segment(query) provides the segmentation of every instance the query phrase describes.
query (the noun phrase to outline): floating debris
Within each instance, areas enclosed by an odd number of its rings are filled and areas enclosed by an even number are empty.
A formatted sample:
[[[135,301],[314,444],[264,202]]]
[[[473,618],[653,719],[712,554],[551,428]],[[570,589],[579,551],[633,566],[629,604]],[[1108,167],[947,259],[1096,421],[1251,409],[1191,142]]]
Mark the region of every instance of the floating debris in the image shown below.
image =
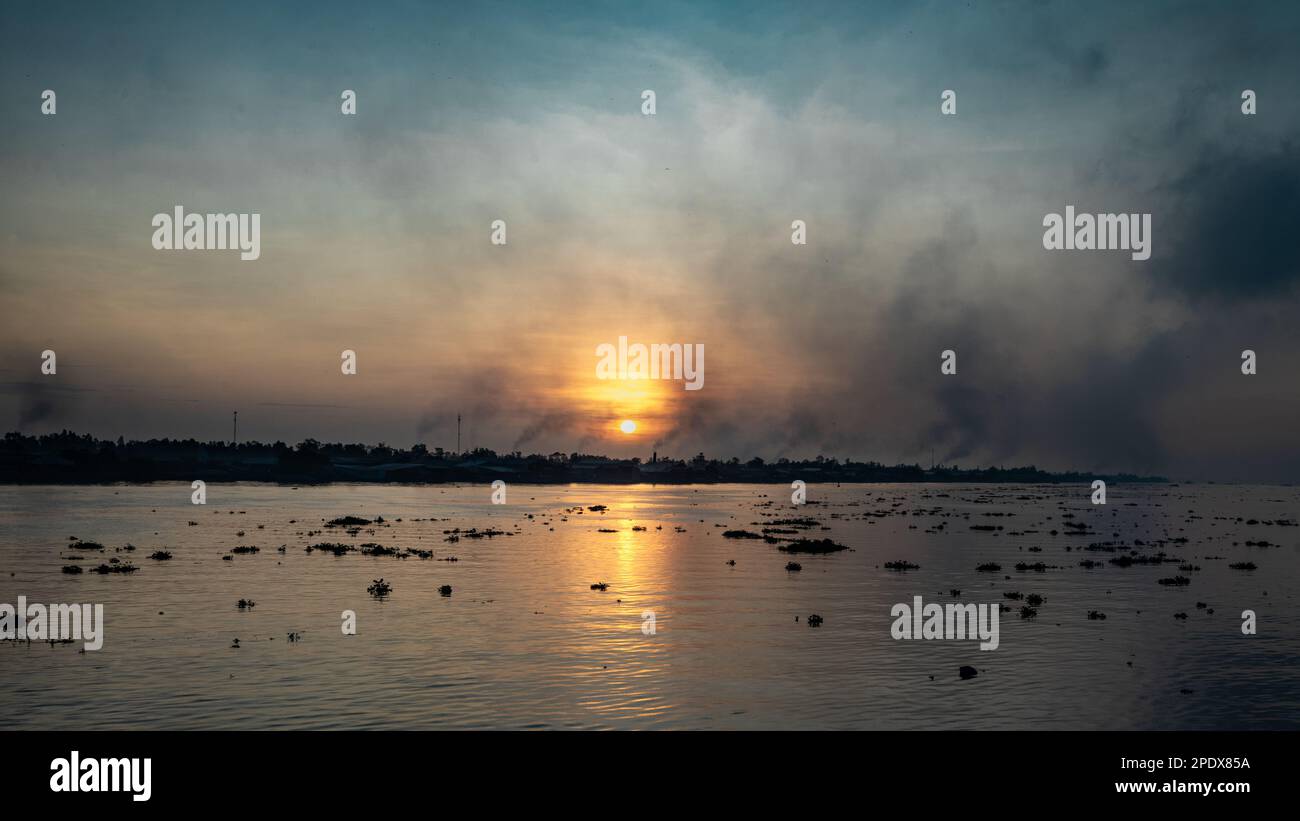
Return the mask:
[[[113,559],[114,563],[106,564],[102,564],[95,568],[90,572],[101,574],[128,574],[137,571],[137,567],[129,563],[116,563],[117,559]]]
[[[884,567],[887,569],[897,571],[907,571],[920,569],[920,565],[903,560],[885,562]]]
[[[791,561],[786,564],[785,570],[789,572],[797,572],[802,570],[801,564]]]
[[[593,590],[604,591],[608,589],[608,584],[603,582],[598,582],[590,585],[590,589]]]
[[[358,550],[354,546],[336,543],[316,543],[318,544],[306,546],[305,552],[310,553],[317,551],[331,553],[336,556],[341,556],[348,552],[352,552]]]
[[[779,547],[779,551],[790,553],[822,554],[841,551],[848,549],[845,545],[839,544],[829,539],[805,539],[801,538]]]
[[[964,665],[959,668],[959,677],[964,680],[970,679],[975,677],[978,675],[978,671],[973,667]]]
[[[450,597],[453,591],[452,586],[445,584],[439,587],[439,592],[441,596],[446,597]]]
[[[807,617],[807,624],[811,627],[820,627],[824,621],[823,617],[818,614],[812,614]]]
[[[244,610],[252,608],[255,606],[255,602],[245,599],[241,598],[237,603],[237,609]]]

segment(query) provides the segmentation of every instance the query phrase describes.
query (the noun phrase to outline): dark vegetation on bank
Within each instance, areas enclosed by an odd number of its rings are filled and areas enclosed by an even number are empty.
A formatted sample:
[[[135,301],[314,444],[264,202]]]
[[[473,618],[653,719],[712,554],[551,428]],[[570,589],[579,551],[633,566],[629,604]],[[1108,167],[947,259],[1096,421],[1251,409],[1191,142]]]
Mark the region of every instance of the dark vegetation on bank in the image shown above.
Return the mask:
[[[112,441],[66,432],[35,437],[9,432],[0,443],[0,484],[79,484],[164,481],[253,481],[304,484],[336,482],[384,482],[407,483],[488,482],[497,479],[534,484],[602,483],[619,484],[761,483],[818,482],[867,483],[871,482],[1048,483],[1089,482],[1097,478],[1112,482],[1163,482],[1164,477],[1143,477],[1127,474],[1051,473],[1032,466],[972,468],[953,466],[888,465],[823,457],[808,460],[708,459],[701,453],[692,458],[619,459],[587,454],[500,454],[484,448],[456,454],[418,444],[406,450],[380,445],[322,443],[309,439],[296,445],[185,440]]]

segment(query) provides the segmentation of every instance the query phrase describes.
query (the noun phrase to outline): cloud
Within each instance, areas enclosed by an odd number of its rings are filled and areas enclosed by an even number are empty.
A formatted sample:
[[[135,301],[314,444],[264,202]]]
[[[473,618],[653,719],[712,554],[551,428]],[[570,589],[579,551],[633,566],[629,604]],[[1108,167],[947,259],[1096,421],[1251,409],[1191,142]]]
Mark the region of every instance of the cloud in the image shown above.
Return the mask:
[[[1190,167],[1162,191],[1162,208],[1153,227],[1165,248],[1152,259],[1153,275],[1162,287],[1196,299],[1231,302],[1243,299],[1289,297],[1300,275],[1300,243],[1295,242],[1295,219],[1300,210],[1300,149],[1291,141],[1277,149],[1263,153],[1213,146],[1186,160]]]

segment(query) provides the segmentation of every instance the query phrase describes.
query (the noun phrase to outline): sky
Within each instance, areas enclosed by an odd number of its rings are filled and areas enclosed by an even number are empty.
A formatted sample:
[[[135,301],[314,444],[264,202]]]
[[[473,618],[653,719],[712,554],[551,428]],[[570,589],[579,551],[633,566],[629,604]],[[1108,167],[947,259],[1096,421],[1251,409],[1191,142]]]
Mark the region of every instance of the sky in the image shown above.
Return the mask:
[[[1285,3],[532,3],[88,4],[16,1],[0,6],[0,413],[4,430],[86,432],[102,437],[227,439],[237,409],[241,439],[342,441],[454,448],[459,412],[466,447],[647,456],[825,457],[1156,473],[1183,480],[1300,481],[1300,247],[1293,238],[1300,205],[1300,8]],[[1123,251],[1046,251],[1042,218],[1071,206],[1085,213],[1151,213],[1151,259],[1139,262]],[[260,258],[243,262],[237,252],[155,250],[151,219],[180,205],[189,213],[260,213]],[[595,349],[618,340],[704,345],[705,384],[597,379]],[[41,374],[42,351],[56,351],[57,374]],[[1241,90],[1256,92],[1257,114],[1242,114]],[[341,113],[342,90],[356,91],[356,115]],[[356,351],[357,373],[342,374],[341,351]],[[1256,351],[1257,374],[1240,372],[1244,349]],[[957,373],[940,373],[943,350],[956,352]],[[493,220],[507,223],[506,245],[491,243]],[[791,243],[793,220],[806,222],[807,244]],[[41,113],[44,89],[57,92],[55,114]],[[956,92],[956,114],[941,113],[941,93]],[[645,89],[655,91],[655,114],[642,112]]]

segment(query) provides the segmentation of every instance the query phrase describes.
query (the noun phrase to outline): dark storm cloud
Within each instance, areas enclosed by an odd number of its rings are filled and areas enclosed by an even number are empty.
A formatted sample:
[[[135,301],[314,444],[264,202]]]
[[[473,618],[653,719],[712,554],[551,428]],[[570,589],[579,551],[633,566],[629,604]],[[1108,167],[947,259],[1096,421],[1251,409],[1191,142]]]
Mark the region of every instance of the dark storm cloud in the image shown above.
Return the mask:
[[[1167,203],[1153,220],[1153,230],[1164,236],[1169,247],[1152,258],[1153,277],[1162,287],[1197,298],[1229,300],[1288,296],[1300,275],[1300,243],[1296,243],[1296,222],[1300,209],[1300,152],[1294,143],[1287,143],[1277,150],[1261,154],[1213,148],[1189,160],[1189,168],[1162,192]]]

